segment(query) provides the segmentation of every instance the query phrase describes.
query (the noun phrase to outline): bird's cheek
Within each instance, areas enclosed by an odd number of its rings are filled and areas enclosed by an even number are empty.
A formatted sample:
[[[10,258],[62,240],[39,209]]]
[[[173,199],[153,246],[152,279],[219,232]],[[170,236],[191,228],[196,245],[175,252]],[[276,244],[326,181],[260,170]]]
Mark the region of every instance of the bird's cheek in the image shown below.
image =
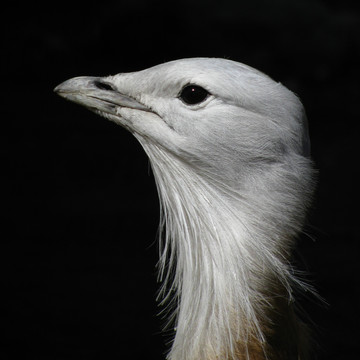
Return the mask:
[[[169,127],[182,136],[191,139],[195,137],[197,133],[201,119],[199,121],[195,115],[196,114],[191,114],[173,113],[171,117],[165,115],[164,120]]]
[[[123,122],[133,130],[141,135],[146,135],[151,129],[155,125],[153,125],[156,115],[149,112],[140,111],[135,109],[128,108],[122,107],[118,107],[116,112],[118,116],[122,118],[122,123]]]
[[[142,137],[150,140],[176,153],[183,145],[184,138],[179,134],[160,117],[157,114],[150,112],[127,108],[118,108],[117,115],[123,119],[121,125],[129,129],[133,132]]]

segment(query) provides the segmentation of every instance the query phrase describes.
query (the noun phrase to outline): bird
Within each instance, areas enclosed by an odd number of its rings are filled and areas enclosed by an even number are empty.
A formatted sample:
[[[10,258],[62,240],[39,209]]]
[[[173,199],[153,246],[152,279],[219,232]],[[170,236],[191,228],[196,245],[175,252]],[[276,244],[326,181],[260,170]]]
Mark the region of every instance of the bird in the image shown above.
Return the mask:
[[[307,117],[300,99],[283,85],[262,72],[242,63],[228,59],[203,57],[174,60],[139,71],[101,77],[85,76],[72,78],[58,85],[54,90],[61,97],[81,105],[130,131],[140,143],[149,158],[158,193],[160,206],[159,266],[158,273],[161,284],[159,302],[167,312],[167,328],[174,329],[170,351],[166,355],[169,360],[306,360],[310,353],[311,336],[294,295],[299,291],[308,292],[310,287],[301,277],[293,264],[293,253],[299,236],[303,231],[312,201],[317,176],[311,157]]]

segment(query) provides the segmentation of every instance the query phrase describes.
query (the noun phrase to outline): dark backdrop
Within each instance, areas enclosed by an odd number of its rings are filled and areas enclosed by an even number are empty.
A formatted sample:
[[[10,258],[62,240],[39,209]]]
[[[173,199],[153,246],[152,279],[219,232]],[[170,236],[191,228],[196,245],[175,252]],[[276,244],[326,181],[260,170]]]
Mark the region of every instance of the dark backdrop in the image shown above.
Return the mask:
[[[52,90],[57,84],[73,76],[86,75],[105,75],[138,70],[173,59],[196,56],[224,57],[256,67],[284,84],[300,96],[307,110],[312,140],[313,157],[319,170],[319,184],[313,211],[310,217],[310,237],[302,238],[299,248],[310,278],[329,305],[324,307],[307,300],[304,304],[317,327],[318,359],[348,359],[358,352],[359,292],[358,229],[358,156],[360,13],[350,1],[253,0],[249,1],[152,1],[139,0],[108,2],[30,2],[26,5],[17,2],[2,11],[2,65],[1,150],[2,209],[1,272],[4,305],[1,324],[6,331],[5,346],[0,346],[0,358],[5,359],[161,359],[168,337],[160,335],[161,317],[157,317],[155,264],[157,260],[156,235],[159,209],[154,182],[145,154],[132,136],[121,128],[55,95]]]

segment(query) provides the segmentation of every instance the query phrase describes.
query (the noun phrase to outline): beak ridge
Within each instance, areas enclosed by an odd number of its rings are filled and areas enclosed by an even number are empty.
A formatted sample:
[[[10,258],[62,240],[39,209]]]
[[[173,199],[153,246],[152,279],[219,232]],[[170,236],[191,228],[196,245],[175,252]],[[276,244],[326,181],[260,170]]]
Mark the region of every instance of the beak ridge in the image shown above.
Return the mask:
[[[123,107],[146,111],[150,111],[150,109],[128,95],[120,93],[112,83],[100,77],[83,76],[77,77],[67,80],[55,87],[54,92],[68,100],[78,103],[93,110],[98,110],[113,114],[115,115],[116,107]]]

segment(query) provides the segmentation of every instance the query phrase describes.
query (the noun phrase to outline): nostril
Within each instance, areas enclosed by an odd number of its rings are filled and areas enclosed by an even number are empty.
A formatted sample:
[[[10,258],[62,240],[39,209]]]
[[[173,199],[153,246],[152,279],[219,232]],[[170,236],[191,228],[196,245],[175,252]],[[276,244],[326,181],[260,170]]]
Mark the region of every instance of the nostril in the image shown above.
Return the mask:
[[[94,84],[98,89],[104,90],[108,90],[112,91],[115,89],[110,84],[97,80],[96,81],[95,79]]]

